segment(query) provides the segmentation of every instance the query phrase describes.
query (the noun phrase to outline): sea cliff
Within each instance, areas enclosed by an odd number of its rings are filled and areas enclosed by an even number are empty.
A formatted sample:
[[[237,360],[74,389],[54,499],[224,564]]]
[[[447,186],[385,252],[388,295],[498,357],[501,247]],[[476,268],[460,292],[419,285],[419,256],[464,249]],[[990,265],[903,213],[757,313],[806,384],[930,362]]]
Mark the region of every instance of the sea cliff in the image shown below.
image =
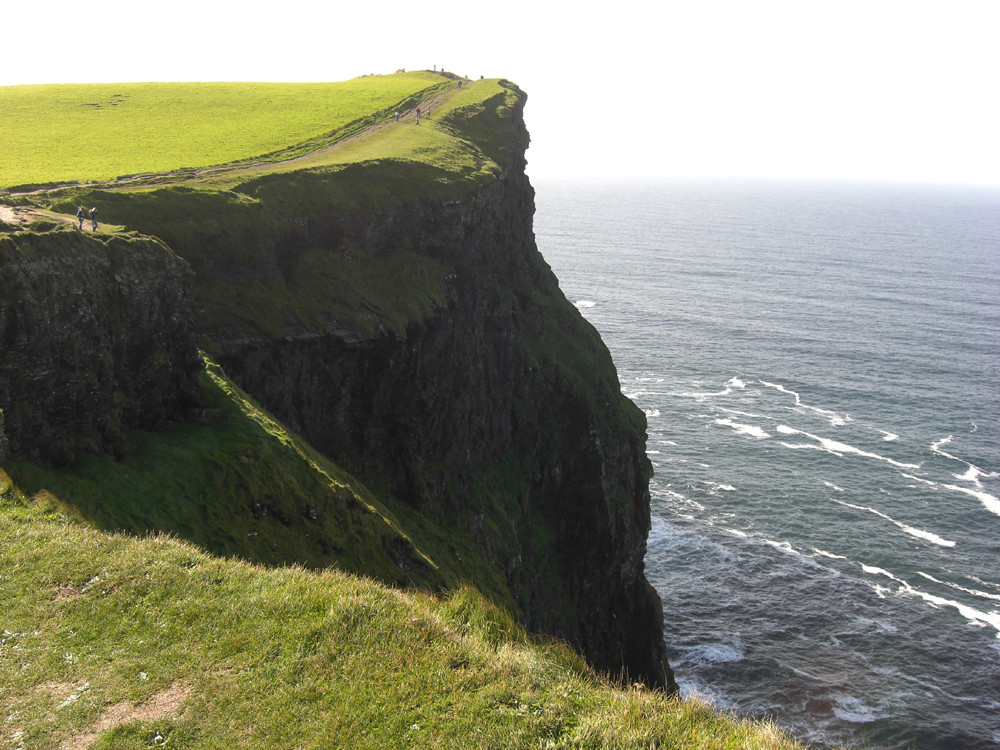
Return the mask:
[[[579,649],[596,669],[672,690],[676,688],[665,658],[661,602],[644,577],[643,559],[650,520],[644,414],[622,395],[611,357],[597,334],[565,297],[533,241],[533,191],[525,172],[524,94],[506,83],[501,95],[452,116],[446,124],[488,155],[494,170],[453,181],[424,166],[381,161],[244,178],[223,188],[173,186],[150,190],[82,189],[52,193],[50,206],[65,213],[81,202],[138,234],[98,246],[73,233],[23,234],[11,240],[20,258],[44,254],[49,266],[8,259],[3,283],[28,291],[5,295],[0,335],[19,344],[0,375],[10,456],[37,461],[70,462],[80,450],[120,451],[120,432],[190,412],[198,345],[216,359],[231,379],[289,428],[361,481],[373,495],[421,525],[437,541],[428,559],[442,588],[468,582],[511,611],[531,630],[561,637]],[[53,299],[86,300],[93,325],[78,325],[69,303],[42,317]],[[60,246],[62,255],[26,249],[42,242]],[[116,242],[131,243],[119,268]],[[27,330],[17,320],[53,321]],[[81,394],[67,406],[52,394]]]

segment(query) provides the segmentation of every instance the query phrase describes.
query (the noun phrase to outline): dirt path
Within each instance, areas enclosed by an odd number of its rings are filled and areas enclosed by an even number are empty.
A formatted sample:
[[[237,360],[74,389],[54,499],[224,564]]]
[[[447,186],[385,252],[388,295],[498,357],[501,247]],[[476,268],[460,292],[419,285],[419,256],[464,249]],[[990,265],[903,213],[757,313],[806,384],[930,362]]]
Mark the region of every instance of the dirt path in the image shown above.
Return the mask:
[[[386,128],[416,121],[418,108],[423,119],[428,111],[434,112],[459,89],[454,87],[438,92],[420,101],[419,105],[404,111],[400,110],[398,121],[392,116],[361,131],[340,138],[309,152],[285,160],[271,161],[260,158],[252,158],[235,163],[156,173],[143,173],[121,177],[106,181],[55,183],[39,189],[8,193],[12,195],[35,195],[67,187],[110,188],[167,183],[179,180],[199,180],[223,176],[267,171],[272,168],[283,167],[335,151],[350,143],[370,136]],[[0,219],[10,224],[23,224],[36,219],[64,220],[75,224],[75,218],[0,205]]]

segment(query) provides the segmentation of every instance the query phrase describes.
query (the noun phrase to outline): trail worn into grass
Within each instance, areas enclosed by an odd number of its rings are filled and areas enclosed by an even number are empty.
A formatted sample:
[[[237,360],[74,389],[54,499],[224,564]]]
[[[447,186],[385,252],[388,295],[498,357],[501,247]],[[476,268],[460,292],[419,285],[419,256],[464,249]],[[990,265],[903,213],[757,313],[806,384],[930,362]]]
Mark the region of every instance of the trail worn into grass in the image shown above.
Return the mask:
[[[134,705],[127,701],[122,701],[107,708],[89,731],[75,736],[60,745],[60,750],[85,750],[106,731],[133,721],[149,721],[177,716],[179,710],[192,691],[191,685],[183,682],[177,682],[142,703]]]
[[[56,183],[23,191],[10,191],[9,194],[18,196],[38,194],[71,187],[82,187],[110,189],[167,183],[179,180],[201,180],[262,172],[277,168],[287,169],[291,165],[333,152],[352,142],[368,137],[388,127],[414,123],[426,117],[426,113],[435,111],[457,91],[462,90],[458,86],[443,91],[439,90],[422,100],[418,105],[404,111],[400,111],[398,120],[393,116],[378,122],[361,131],[345,135],[315,149],[288,159],[274,160],[258,157],[229,164],[215,165],[190,169],[181,169],[158,173],[145,173],[118,177],[107,181]],[[33,212],[20,209],[11,214],[15,218],[20,215],[22,224],[29,215],[31,220],[38,218],[57,218],[72,223],[76,219],[59,216],[38,216]],[[9,223],[16,223],[5,218],[5,214],[0,213],[0,219]],[[13,210],[9,207],[0,205],[0,211]]]

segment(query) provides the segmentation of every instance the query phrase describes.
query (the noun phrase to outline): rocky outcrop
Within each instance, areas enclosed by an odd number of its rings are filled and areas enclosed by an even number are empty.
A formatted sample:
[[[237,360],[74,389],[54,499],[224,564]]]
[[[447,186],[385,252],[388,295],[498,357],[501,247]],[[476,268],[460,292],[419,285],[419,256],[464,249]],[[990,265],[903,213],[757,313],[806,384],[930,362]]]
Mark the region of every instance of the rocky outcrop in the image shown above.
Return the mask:
[[[58,464],[70,463],[81,451],[120,452],[124,431],[136,427],[152,427],[190,407],[197,397],[197,375],[201,367],[191,325],[187,265],[157,240],[125,237],[99,239],[73,230],[0,235],[0,400],[7,425],[0,424],[0,434],[6,432],[11,457]]]
[[[621,392],[614,365],[598,334],[565,298],[536,247],[532,227],[534,195],[523,168],[527,137],[518,108],[502,176],[462,199],[414,200],[363,210],[327,209],[280,199],[285,187],[280,176],[240,187],[269,216],[267,237],[257,237],[253,250],[268,257],[258,268],[271,274],[263,280],[232,279],[237,290],[252,283],[291,290],[337,259],[363,258],[365,263],[406,282],[391,295],[365,287],[353,302],[353,317],[328,316],[322,326],[308,326],[289,312],[280,335],[252,332],[224,311],[202,317],[202,330],[216,342],[225,371],[283,421],[368,484],[402,500],[453,534],[455,555],[475,547],[503,577],[503,599],[513,602],[529,629],[563,637],[581,649],[595,667],[671,689],[675,687],[664,656],[661,602],[644,576],[645,541],[650,522],[644,415]],[[228,272],[211,258],[234,255],[221,249],[209,257],[193,248],[199,279],[212,279],[212,289]],[[343,298],[362,286],[358,279],[332,275],[324,295]],[[392,312],[404,296],[408,301],[405,324]],[[337,182],[337,174],[315,180]]]

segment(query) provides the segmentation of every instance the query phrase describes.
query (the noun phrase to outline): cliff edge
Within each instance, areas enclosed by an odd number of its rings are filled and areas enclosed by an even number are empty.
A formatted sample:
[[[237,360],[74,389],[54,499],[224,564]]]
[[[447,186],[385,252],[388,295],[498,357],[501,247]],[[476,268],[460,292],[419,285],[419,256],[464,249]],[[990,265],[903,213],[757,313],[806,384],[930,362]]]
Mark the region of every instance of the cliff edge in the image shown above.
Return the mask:
[[[123,356],[130,367],[93,376],[120,401],[134,372],[148,373],[149,361],[160,362],[183,383],[189,376],[194,341],[216,358],[229,377],[280,421],[357,478],[403,520],[422,526],[428,562],[442,587],[468,582],[519,616],[528,629],[557,636],[578,647],[595,669],[676,690],[664,653],[662,605],[644,575],[643,558],[650,521],[644,414],[622,395],[613,363],[598,334],[563,296],[532,235],[533,193],[525,172],[524,94],[507,82],[484,82],[485,95],[443,104],[423,126],[460,144],[466,157],[458,168],[428,160],[383,158],[229,175],[225,184],[172,183],[139,190],[113,185],[57,190],[34,200],[69,215],[76,204],[98,205],[100,214],[168,252],[158,255],[168,267],[146,273],[164,298],[152,312],[127,296],[105,301],[158,323],[141,340],[179,342],[183,352]],[[12,403],[48,403],[21,384],[2,396],[12,457],[44,460],[21,436],[39,432]],[[154,425],[156,404],[138,410],[150,419],[115,421],[91,447],[115,450],[118,427]],[[55,404],[41,420],[71,435],[96,433],[62,417]],[[5,320],[18,320],[37,306],[37,297],[21,295]],[[121,287],[133,275],[111,272],[97,288]],[[137,393],[190,392],[184,387],[139,385]],[[72,251],[50,277],[73,276]],[[92,422],[106,423],[114,407],[94,406]],[[47,364],[28,364],[25,372],[43,372]],[[151,383],[174,382],[154,374]]]

